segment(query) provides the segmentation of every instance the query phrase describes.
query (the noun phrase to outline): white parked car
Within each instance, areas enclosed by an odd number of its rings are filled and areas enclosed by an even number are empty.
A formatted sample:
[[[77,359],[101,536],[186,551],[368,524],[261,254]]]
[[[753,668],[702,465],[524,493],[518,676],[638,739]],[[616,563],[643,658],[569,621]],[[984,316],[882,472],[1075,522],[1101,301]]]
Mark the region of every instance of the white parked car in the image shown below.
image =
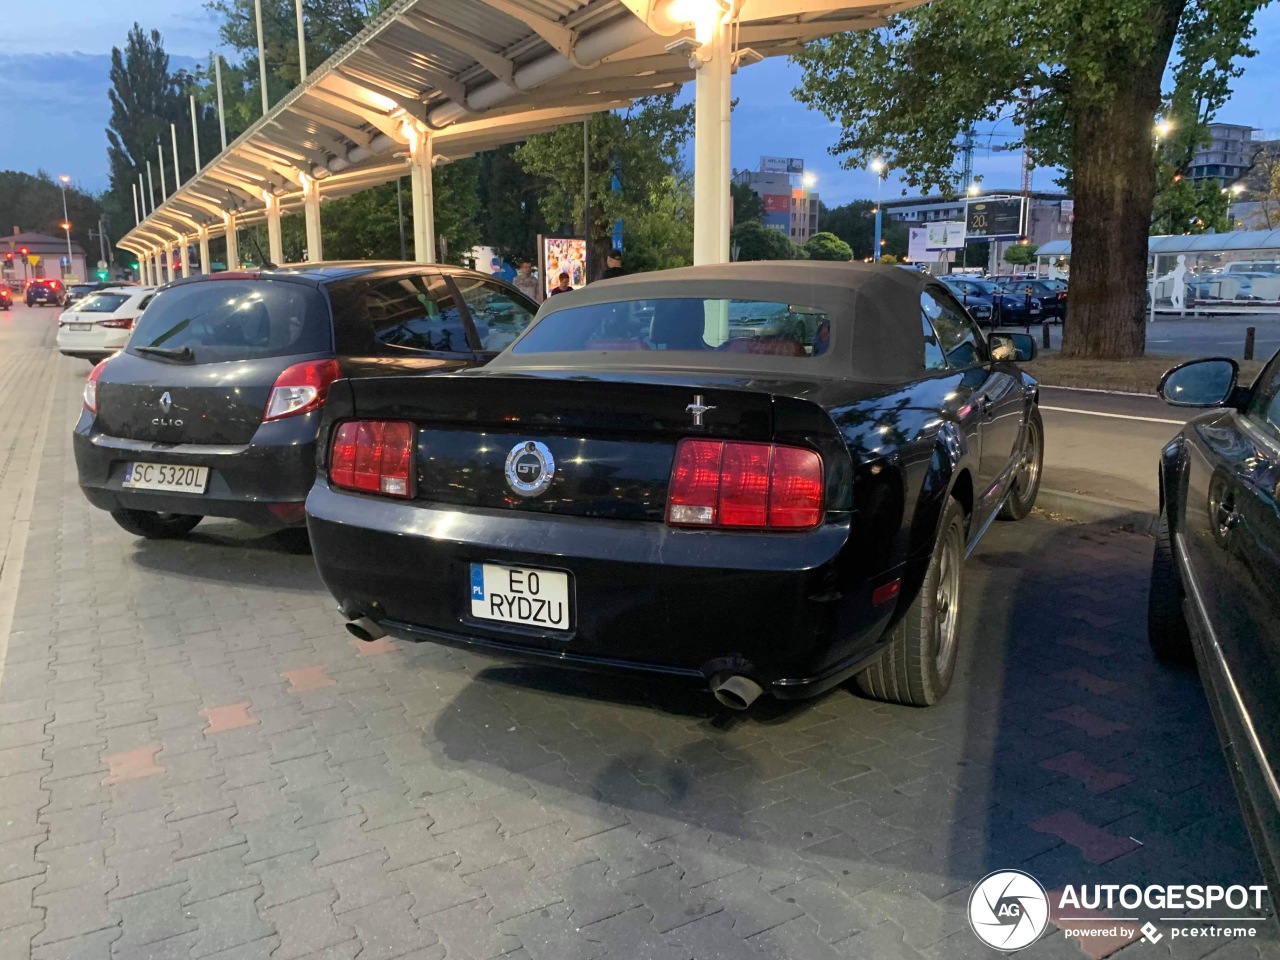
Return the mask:
[[[86,296],[64,311],[59,318],[57,345],[62,354],[97,362],[120,350],[126,345],[135,323],[156,292],[157,287],[143,286],[108,288]]]

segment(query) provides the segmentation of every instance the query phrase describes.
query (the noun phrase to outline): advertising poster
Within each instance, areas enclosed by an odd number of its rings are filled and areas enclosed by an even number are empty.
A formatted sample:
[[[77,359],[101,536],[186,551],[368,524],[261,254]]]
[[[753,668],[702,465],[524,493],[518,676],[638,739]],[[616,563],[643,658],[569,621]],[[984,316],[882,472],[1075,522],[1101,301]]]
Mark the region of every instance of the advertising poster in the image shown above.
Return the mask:
[[[1023,228],[1023,201],[1021,197],[995,199],[971,200],[967,203],[966,219],[967,235],[969,240],[1017,239],[1021,236]]]
[[[587,285],[587,243],[585,239],[575,238],[540,237],[540,268],[546,296],[550,295],[552,290],[559,284],[559,276],[562,272],[567,274],[569,285],[575,290]]]
[[[917,263],[932,259],[929,252],[928,239],[928,227],[910,227],[909,232],[909,238],[907,258],[910,262]]]
[[[763,197],[765,212],[770,213],[789,213],[791,206],[791,196],[788,194],[766,194]]]
[[[957,221],[937,221],[926,226],[927,234],[927,249],[938,251],[945,250],[958,250],[964,247],[965,239],[965,223]]]

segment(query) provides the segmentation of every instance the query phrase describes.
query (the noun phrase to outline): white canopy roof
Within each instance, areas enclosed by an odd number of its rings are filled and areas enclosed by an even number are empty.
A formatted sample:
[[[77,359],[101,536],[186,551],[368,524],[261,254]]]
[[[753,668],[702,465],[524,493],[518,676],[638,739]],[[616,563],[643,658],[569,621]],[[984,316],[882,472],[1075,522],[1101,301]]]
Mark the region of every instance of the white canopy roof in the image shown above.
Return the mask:
[[[1203,253],[1233,251],[1280,251],[1280,230],[1260,230],[1208,234],[1152,236],[1149,240],[1148,255],[1163,255],[1185,253]],[[1055,240],[1040,246],[1036,253],[1037,257],[1050,257],[1071,256],[1071,243],[1067,240]]]
[[[729,6],[728,0],[394,0],[377,18],[162,203],[120,241],[121,247],[145,254],[206,228],[213,237],[224,232],[224,215],[234,214],[241,224],[265,218],[265,194],[277,198],[284,211],[301,205],[306,178],[320,182],[323,197],[354,193],[406,174],[406,160],[400,157],[416,130],[430,130],[433,155],[449,162],[601,111],[623,107],[636,97],[674,91],[695,75],[686,50],[667,50],[679,38],[693,35],[692,24],[672,21],[671,12],[710,2]],[[880,26],[887,15],[918,5],[923,0],[733,0],[736,10],[735,63],[747,64],[763,57],[795,53],[806,41],[845,31]]]

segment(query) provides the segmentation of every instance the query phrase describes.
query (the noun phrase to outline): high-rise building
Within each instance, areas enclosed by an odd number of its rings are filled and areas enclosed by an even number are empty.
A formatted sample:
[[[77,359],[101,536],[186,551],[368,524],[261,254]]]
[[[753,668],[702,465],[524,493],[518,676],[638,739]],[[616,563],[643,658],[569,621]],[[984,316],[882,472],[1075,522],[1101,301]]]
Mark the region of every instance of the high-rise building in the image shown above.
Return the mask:
[[[764,225],[781,232],[796,244],[802,244],[819,231],[819,194],[805,186],[804,160],[795,158],[762,157],[758,171],[743,170],[734,174],[733,182],[747,185],[761,198],[765,208]]]
[[[1214,180],[1225,188],[1246,174],[1254,162],[1256,150],[1259,145],[1253,138],[1253,128],[1248,125],[1213,123],[1208,126],[1211,139],[1208,145],[1197,150],[1188,169],[1188,176],[1192,181]]]

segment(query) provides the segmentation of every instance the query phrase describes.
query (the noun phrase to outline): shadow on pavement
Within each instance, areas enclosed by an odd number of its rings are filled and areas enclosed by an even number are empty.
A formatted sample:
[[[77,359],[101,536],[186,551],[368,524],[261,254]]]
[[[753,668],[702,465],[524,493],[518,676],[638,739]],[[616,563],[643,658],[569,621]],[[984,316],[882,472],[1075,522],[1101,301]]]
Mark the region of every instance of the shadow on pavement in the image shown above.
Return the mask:
[[[134,540],[134,551],[126,557],[138,566],[150,572],[180,579],[225,583],[257,589],[297,592],[324,591],[303,529],[265,531],[243,524],[205,519],[188,537],[171,540]]]

